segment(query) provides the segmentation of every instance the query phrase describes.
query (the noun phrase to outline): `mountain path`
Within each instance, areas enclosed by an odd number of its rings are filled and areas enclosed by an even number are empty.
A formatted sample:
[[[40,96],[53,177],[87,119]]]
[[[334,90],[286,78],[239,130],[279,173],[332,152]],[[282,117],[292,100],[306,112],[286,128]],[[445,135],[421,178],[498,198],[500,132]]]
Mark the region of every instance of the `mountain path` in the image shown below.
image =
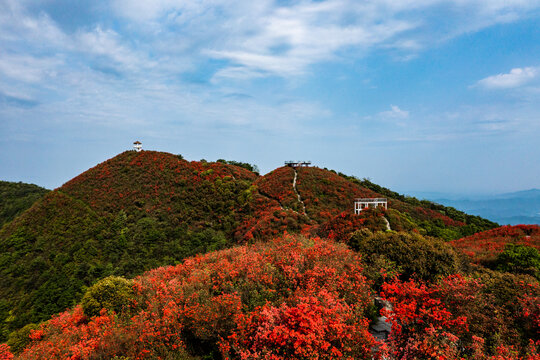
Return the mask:
[[[304,215],[309,218],[309,217],[306,212],[306,208],[304,202],[303,202],[299,193],[296,186],[298,173],[296,169],[293,168],[295,173],[295,175],[293,181],[293,189],[296,195],[297,195],[298,201],[302,206],[302,210]]]
[[[388,344],[388,338],[392,330],[392,323],[388,320],[386,316],[380,315],[370,326],[369,331],[374,337],[384,343]],[[392,305],[388,301],[384,300],[379,297],[375,297],[374,300],[375,304],[379,310],[384,309],[388,311],[392,311],[393,309]],[[378,350],[379,346],[375,346],[372,350],[375,352]]]
[[[386,224],[386,228],[387,230],[391,230],[391,228],[390,224],[388,220],[384,215],[383,218]]]

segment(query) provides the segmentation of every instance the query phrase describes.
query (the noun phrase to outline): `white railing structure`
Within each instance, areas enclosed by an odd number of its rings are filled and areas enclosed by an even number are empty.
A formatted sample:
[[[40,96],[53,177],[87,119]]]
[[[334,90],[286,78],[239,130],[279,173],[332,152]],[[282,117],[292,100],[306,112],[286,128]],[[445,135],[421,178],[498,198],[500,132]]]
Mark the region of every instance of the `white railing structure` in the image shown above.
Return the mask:
[[[287,166],[296,168],[297,167],[308,167],[311,165],[311,161],[285,161],[284,165],[285,164]]]
[[[386,198],[357,198],[359,199],[355,199],[354,207],[355,211],[355,214],[360,214],[364,209],[369,208],[376,208],[380,206],[384,207],[386,210],[388,207]]]

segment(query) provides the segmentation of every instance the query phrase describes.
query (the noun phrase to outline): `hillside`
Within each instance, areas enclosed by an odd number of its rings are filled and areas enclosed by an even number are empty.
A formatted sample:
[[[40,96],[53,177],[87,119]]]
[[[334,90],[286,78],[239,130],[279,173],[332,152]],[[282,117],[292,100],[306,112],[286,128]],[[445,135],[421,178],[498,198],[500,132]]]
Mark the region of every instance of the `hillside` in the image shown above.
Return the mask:
[[[522,245],[540,250],[540,226],[536,225],[517,225],[515,226],[504,226],[482,232],[466,237],[452,241],[450,242],[454,247],[470,257],[474,262],[478,263],[487,264],[496,260],[497,256],[504,251],[506,246],[510,244],[517,245]]]
[[[172,360],[233,359],[311,360],[320,359],[459,359],[496,360],[500,359],[531,360],[539,358],[534,342],[540,329],[540,311],[537,300],[540,295],[538,284],[525,284],[526,278],[488,275],[477,279],[456,275],[446,276],[434,283],[411,280],[387,279],[380,292],[374,291],[364,274],[365,270],[361,256],[344,245],[328,240],[287,235],[272,240],[209,253],[186,259],[182,264],[154,269],[132,280],[115,277],[105,278],[87,290],[80,304],[39,325],[23,329],[10,339],[11,349],[0,344],[0,359],[36,360],[93,359],[168,359]],[[383,344],[367,330],[377,311],[371,298],[376,294],[393,304],[393,310],[383,311],[393,321],[392,336]]]
[[[240,167],[219,163],[188,162],[174,155],[148,151],[138,153],[129,151],[121,154],[87,171],[44,197],[0,231],[0,317],[3,338],[11,331],[31,322],[38,322],[73,305],[80,297],[85,288],[98,279],[110,275],[135,276],[149,269],[178,262],[187,256],[229,246],[234,230],[249,211],[252,194],[251,184],[256,175]]]
[[[14,182],[0,181],[0,228],[6,223],[10,222],[12,220],[18,215],[30,207],[35,202],[46,194],[49,190],[43,188],[36,185],[19,182]]]
[[[386,229],[385,216],[394,230],[403,230],[450,239],[462,237],[476,231],[490,229],[494,224],[447,208],[435,209],[400,199],[400,195],[380,187],[381,191],[373,190],[376,186],[318,168],[279,168],[262,177],[242,167],[223,162],[187,161],[180,156],[154,151],[127,151],[88,170],[44,197],[0,231],[0,311],[1,337],[5,339],[10,332],[29,323],[37,323],[75,304],[87,288],[97,280],[112,275],[133,277],[153,268],[165,265],[174,265],[192,255],[225,248],[240,243],[270,240],[284,233],[301,233],[307,236],[321,236],[346,241],[354,231],[364,227],[373,231]],[[353,215],[353,202],[356,197],[377,197],[385,195],[389,198],[389,211],[366,211],[359,215]]]
[[[476,216],[470,216],[460,211],[437,204],[406,197],[365,180],[363,181],[327,170],[314,167],[299,168],[281,167],[256,180],[255,184],[260,193],[278,202],[281,208],[293,210],[298,214],[308,217],[312,224],[316,224],[313,230],[317,233],[317,226],[324,227],[325,223],[335,221],[343,213],[352,214],[355,198],[372,197],[388,197],[388,210],[385,214],[393,230],[417,231],[422,234],[443,238],[447,240],[455,239],[498,226],[496,224]],[[381,230],[385,228],[384,223],[374,224],[374,230]],[[296,172],[296,191],[291,185],[295,177]]]

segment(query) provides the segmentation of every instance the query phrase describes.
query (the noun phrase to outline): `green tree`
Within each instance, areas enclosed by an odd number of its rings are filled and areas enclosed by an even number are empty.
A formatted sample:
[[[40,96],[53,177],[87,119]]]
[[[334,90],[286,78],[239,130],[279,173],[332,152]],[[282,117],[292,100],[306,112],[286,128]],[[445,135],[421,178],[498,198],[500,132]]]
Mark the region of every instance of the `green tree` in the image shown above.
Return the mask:
[[[538,279],[540,279],[540,252],[535,248],[523,245],[507,244],[504,251],[497,256],[496,265],[496,269],[500,271],[523,274],[528,274],[534,276]]]
[[[84,312],[86,316],[95,316],[99,314],[102,309],[112,310],[119,313],[125,305],[126,307],[134,296],[134,293],[132,287],[132,281],[122,277],[110,276],[100,280],[87,290],[82,299],[81,304]]]

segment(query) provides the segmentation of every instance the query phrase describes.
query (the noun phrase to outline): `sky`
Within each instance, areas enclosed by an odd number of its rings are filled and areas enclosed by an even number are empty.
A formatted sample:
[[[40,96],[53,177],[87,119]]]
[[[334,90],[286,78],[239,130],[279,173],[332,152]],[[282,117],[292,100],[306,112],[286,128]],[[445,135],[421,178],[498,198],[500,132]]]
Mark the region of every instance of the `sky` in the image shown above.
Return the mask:
[[[0,180],[29,182],[53,189],[85,170],[130,148],[135,140],[141,141],[144,149],[181,154],[188,160],[215,160],[221,158],[253,163],[265,174],[289,160],[310,160],[317,166],[368,179],[399,192],[492,193],[540,188],[540,0],[288,0],[140,0],[0,0]]]

